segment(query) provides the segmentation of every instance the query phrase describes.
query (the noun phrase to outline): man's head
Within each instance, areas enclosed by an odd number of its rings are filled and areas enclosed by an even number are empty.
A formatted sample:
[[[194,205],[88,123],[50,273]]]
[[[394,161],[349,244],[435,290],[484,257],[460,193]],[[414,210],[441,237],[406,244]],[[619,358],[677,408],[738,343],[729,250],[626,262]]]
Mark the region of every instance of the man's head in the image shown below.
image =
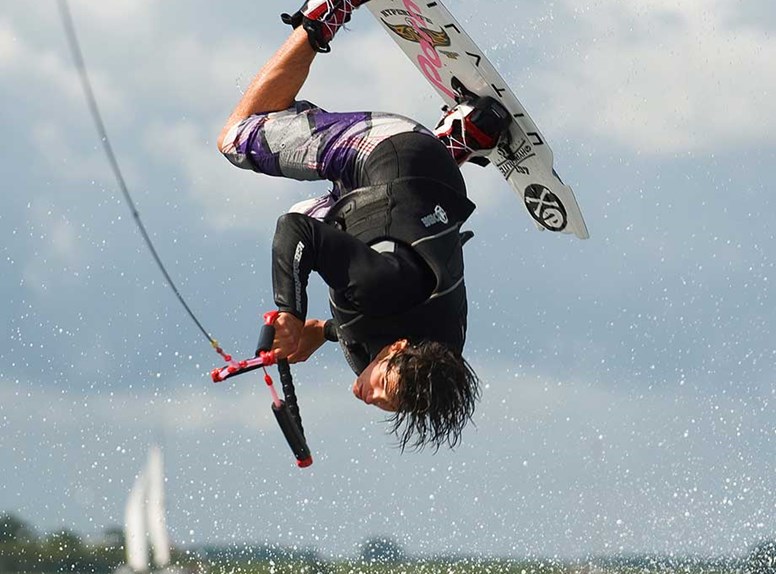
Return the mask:
[[[425,341],[417,344],[411,344],[406,340],[401,340],[386,346],[361,374],[353,385],[353,393],[358,399],[395,414],[390,418],[393,433],[397,435],[401,448],[421,448],[429,444],[437,449],[446,444],[452,448],[459,443],[462,430],[472,416],[479,396],[479,380],[465,359],[458,353],[441,343]]]

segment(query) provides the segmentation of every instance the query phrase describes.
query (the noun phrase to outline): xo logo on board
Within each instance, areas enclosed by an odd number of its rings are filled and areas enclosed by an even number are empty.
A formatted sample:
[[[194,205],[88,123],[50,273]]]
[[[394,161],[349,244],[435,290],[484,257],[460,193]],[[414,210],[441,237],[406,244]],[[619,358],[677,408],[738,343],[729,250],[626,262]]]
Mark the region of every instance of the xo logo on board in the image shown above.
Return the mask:
[[[532,184],[526,188],[524,195],[524,201],[527,208],[532,217],[543,227],[551,231],[560,232],[566,228],[568,221],[567,213],[565,207],[559,198],[547,188],[538,184]]]

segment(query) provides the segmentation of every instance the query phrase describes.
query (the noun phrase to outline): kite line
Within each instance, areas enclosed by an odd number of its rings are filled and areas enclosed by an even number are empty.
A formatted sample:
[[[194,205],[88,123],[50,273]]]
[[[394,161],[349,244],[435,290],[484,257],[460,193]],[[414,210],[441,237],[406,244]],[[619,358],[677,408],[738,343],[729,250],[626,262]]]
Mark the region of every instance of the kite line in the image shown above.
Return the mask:
[[[143,223],[135,203],[131,195],[112,147],[89,77],[85,61],[82,52],[67,0],[59,0],[59,7],[63,25],[71,52],[82,86],[89,110],[93,120],[104,151],[119,188],[131,212],[136,225],[153,258],[168,284],[189,316],[216,351],[224,357],[224,354],[217,341],[209,334],[182,295],[165,266]]]

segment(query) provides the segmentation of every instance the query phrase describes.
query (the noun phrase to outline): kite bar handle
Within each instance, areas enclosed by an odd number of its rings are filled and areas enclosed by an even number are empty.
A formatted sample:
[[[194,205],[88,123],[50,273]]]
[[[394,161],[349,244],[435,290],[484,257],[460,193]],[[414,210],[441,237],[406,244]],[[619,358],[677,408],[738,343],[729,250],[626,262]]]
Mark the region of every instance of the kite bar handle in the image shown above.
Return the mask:
[[[304,430],[299,409],[297,397],[295,393],[295,389],[289,365],[287,360],[278,360],[278,369],[282,388],[284,395],[285,402],[294,420],[300,431],[303,438],[304,436]]]
[[[220,383],[232,377],[261,368],[265,371],[264,379],[273,397],[272,410],[283,433],[297,461],[297,465],[301,468],[309,467],[313,462],[304,434],[298,403],[289,364],[286,359],[277,359],[272,349],[275,336],[275,322],[279,316],[279,311],[272,311],[264,314],[264,324],[261,329],[254,358],[242,361],[231,361],[227,366],[214,369],[211,373],[211,377],[214,383]],[[266,371],[266,367],[277,364],[285,400],[281,400],[275,390],[272,379]]]
[[[273,404],[272,409],[284,435],[297,461],[297,465],[301,468],[305,468],[314,463],[304,435],[299,409],[289,365],[286,360],[282,359],[277,362],[282,387],[285,399],[280,406]]]
[[[255,356],[270,360],[264,363],[268,365],[275,363],[274,355],[271,352],[273,343],[275,336],[275,329],[274,324],[278,317],[279,311],[272,311],[264,314],[264,324],[261,329],[259,339],[256,348]]]
[[[261,357],[266,365],[277,363],[282,388],[285,400],[273,402],[272,410],[283,433],[297,461],[297,465],[301,468],[309,467],[313,461],[304,434],[299,408],[289,364],[285,358],[277,360],[271,350],[275,336],[275,329],[274,324],[278,317],[278,311],[272,311],[264,314],[264,324],[261,329],[256,351],[256,357]]]

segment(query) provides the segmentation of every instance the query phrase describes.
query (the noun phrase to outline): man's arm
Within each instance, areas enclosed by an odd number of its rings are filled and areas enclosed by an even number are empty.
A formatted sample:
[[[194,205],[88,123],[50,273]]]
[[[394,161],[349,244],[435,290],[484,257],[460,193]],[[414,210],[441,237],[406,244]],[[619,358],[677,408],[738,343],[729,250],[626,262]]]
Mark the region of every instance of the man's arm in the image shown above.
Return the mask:
[[[424,301],[431,293],[435,284],[434,275],[425,263],[409,249],[397,248],[397,253],[379,253],[358,239],[332,226],[298,213],[289,213],[279,217],[273,243],[272,272],[275,303],[280,311],[287,312],[304,322],[307,314],[307,286],[310,273],[315,270],[330,288],[356,310],[367,315],[384,316],[402,312]]]
[[[327,341],[337,342],[338,337],[333,319],[325,321],[318,319],[308,319],[299,333],[296,321],[301,322],[292,315],[285,313],[281,313],[276,324],[276,337],[273,343],[273,350],[277,356],[286,357],[290,363],[304,362],[311,356]]]

